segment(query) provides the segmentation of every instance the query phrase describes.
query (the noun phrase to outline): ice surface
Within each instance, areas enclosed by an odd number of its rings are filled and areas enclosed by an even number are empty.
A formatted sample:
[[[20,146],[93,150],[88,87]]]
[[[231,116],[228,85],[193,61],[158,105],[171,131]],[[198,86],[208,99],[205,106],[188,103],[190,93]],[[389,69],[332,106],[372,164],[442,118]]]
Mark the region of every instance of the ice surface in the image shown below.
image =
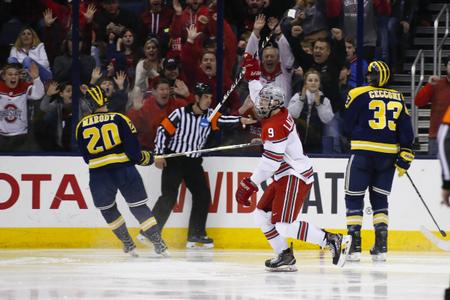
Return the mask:
[[[390,252],[386,263],[373,263],[367,253],[363,253],[361,263],[348,263],[341,269],[332,265],[330,256],[327,252],[315,251],[295,251],[299,272],[289,273],[272,273],[264,270],[264,260],[272,256],[272,252],[256,250],[199,250],[179,251],[171,250],[171,258],[156,257],[148,249],[139,249],[140,258],[131,258],[119,250],[103,249],[80,250],[76,249],[54,250],[0,250],[0,300],[31,299],[35,300],[48,299],[218,299],[316,299],[320,300],[337,299],[347,300],[370,299],[418,299],[423,300],[444,299],[444,290],[449,287],[450,273],[450,253],[440,252],[432,253]]]

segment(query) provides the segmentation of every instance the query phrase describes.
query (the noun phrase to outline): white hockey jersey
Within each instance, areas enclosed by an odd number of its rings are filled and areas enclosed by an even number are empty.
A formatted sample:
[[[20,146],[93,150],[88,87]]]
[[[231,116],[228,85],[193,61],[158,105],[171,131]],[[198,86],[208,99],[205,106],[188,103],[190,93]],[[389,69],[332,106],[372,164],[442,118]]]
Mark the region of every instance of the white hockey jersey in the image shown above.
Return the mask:
[[[292,117],[288,112],[286,108],[281,108],[281,111],[272,117],[262,120],[262,129],[261,138],[263,142],[263,152],[260,163],[251,176],[251,180],[258,185],[273,176],[276,181],[285,176],[289,175],[293,175],[299,178],[307,184],[314,182],[312,163],[309,157],[304,154],[302,145],[296,129],[295,123]]]
[[[0,81],[0,135],[9,136],[13,136],[27,133],[28,131],[27,100],[39,100],[44,96],[45,92],[44,86],[40,78],[34,80],[32,85],[21,81],[16,88],[11,89],[2,81]]]

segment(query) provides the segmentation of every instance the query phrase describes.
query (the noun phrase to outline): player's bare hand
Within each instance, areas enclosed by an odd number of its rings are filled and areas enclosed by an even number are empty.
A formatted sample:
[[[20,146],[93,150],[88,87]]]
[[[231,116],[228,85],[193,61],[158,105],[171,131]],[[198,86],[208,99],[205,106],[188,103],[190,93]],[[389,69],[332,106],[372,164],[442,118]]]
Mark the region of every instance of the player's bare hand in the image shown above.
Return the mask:
[[[162,168],[166,167],[167,163],[165,159],[163,158],[161,158],[155,157],[155,163],[154,161],[155,166],[159,169],[164,169]]]
[[[450,198],[449,200],[450,194],[450,190],[442,189],[442,194],[441,192],[442,197],[442,201],[441,204],[445,206],[450,207]]]

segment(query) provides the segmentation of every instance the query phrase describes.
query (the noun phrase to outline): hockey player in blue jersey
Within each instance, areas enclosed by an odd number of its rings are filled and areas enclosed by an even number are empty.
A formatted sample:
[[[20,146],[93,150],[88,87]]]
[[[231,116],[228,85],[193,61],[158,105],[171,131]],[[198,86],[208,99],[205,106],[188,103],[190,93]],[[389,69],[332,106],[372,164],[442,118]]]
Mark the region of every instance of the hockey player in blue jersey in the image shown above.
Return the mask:
[[[402,94],[395,90],[385,88],[390,76],[390,69],[383,61],[372,61],[368,67],[367,80],[368,86],[354,88],[350,91],[345,105],[344,122],[344,134],[351,139],[351,156],[347,165],[345,183],[345,198],[348,234],[352,235],[353,241],[348,261],[359,261],[361,252],[361,229],[363,217],[364,200],[365,190],[369,189],[369,197],[373,212],[373,223],[375,231],[375,243],[370,252],[374,261],[385,261],[387,250],[388,222],[388,196],[391,190],[394,175],[396,168],[399,176],[403,176],[414,158],[412,147],[414,136],[410,117]]]
[[[134,164],[145,166],[153,164],[153,153],[146,151],[142,151],[138,142],[136,129],[128,117],[120,113],[108,112],[107,104],[108,100],[103,90],[97,86],[88,87],[84,99],[91,113],[80,120],[76,129],[76,138],[84,159],[89,166],[89,184],[94,203],[116,236],[123,244],[124,252],[136,256],[135,245],[129,233],[124,220],[116,205],[116,196],[118,189],[125,199],[131,212],[140,223],[140,236],[148,240],[152,243],[157,254],[167,255],[167,247],[161,237],[160,230],[151,210],[146,204],[148,199],[141,177]]]

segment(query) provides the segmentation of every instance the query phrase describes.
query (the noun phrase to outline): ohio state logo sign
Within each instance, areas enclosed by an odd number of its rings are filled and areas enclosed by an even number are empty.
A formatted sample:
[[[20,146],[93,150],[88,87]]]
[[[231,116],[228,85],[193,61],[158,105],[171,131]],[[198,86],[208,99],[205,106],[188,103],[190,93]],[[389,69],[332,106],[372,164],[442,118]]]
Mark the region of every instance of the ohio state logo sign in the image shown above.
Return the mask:
[[[7,122],[9,123],[13,123],[14,122],[19,118],[20,118],[21,110],[18,109],[16,105],[12,104],[8,104],[4,107],[4,111],[0,111],[0,120],[3,119]]]

